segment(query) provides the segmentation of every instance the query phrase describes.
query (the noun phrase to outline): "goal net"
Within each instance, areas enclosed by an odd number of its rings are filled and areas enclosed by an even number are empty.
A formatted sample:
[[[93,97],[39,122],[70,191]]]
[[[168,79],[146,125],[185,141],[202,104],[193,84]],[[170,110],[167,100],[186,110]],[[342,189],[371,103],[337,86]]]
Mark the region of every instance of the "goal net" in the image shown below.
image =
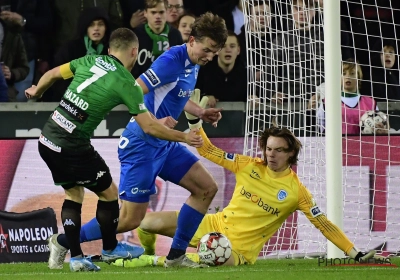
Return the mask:
[[[341,23],[340,46],[341,56],[336,58],[350,65],[349,75],[356,75],[351,79],[343,80],[343,88],[354,86],[361,97],[370,96],[374,98],[379,109],[389,117],[391,128],[387,135],[360,135],[359,124],[345,134],[336,136],[337,143],[342,143],[343,230],[354,244],[361,250],[375,249],[383,255],[398,255],[400,248],[400,217],[397,213],[400,209],[400,138],[397,117],[400,111],[395,99],[400,100],[399,78],[396,36],[397,25],[395,21],[399,10],[391,5],[396,1],[354,0],[342,0],[340,5]],[[253,156],[261,156],[257,141],[259,132],[265,128],[274,125],[288,127],[298,136],[303,145],[298,165],[294,167],[304,185],[310,190],[321,209],[326,210],[327,195],[326,164],[330,159],[326,157],[325,126],[329,126],[329,120],[325,122],[324,117],[325,80],[325,61],[328,54],[324,54],[324,35],[329,27],[324,26],[324,14],[323,1],[303,0],[242,0],[245,17],[246,45],[246,56],[248,68],[248,98],[246,114],[246,131],[244,153]],[[297,212],[292,214],[261,252],[260,257],[309,257],[326,255],[327,240],[307,219],[303,213]],[[354,121],[345,117],[342,121],[347,125],[354,125]],[[345,89],[336,94],[346,97]],[[385,50],[385,58],[381,60],[381,50]],[[342,79],[342,73],[338,73],[338,84]],[[337,112],[337,118],[341,118],[341,112]],[[355,104],[347,104],[350,108]]]

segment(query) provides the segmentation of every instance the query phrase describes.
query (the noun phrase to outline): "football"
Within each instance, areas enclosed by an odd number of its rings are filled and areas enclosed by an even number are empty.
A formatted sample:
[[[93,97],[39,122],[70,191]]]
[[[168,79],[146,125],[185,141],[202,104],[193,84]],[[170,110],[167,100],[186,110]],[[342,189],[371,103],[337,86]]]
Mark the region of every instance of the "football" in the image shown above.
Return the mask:
[[[218,266],[223,264],[230,258],[232,250],[231,248],[231,244],[229,240],[226,236],[221,233],[217,232],[212,232],[203,236],[200,240],[197,247],[197,251],[200,258],[200,262],[212,266]]]
[[[361,134],[371,134],[383,132],[388,130],[389,129],[389,125],[388,118],[386,114],[380,111],[371,111],[373,110],[365,112],[361,117],[360,120],[360,126]]]

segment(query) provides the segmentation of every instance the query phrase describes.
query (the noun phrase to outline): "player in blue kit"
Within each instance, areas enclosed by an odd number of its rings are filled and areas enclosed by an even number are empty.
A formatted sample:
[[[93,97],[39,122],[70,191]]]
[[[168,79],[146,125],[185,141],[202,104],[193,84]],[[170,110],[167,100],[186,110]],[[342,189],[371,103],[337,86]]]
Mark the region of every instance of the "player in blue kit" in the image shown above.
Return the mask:
[[[185,253],[189,243],[197,229],[218,189],[216,182],[194,154],[185,147],[177,143],[161,140],[148,135],[141,129],[135,120],[131,119],[121,137],[118,152],[121,165],[121,172],[119,192],[122,203],[117,231],[121,233],[135,229],[139,226],[145,215],[148,207],[150,194],[156,194],[155,183],[157,175],[165,180],[181,186],[191,193],[185,204],[181,208],[177,223],[177,229],[168,255],[164,264],[165,267],[202,267],[186,257]],[[199,118],[206,122],[210,122],[215,125],[221,117],[221,109],[213,108],[204,109],[189,99],[195,88],[199,67],[208,63],[224,45],[227,38],[227,30],[223,19],[210,13],[206,13],[199,17],[193,25],[189,41],[185,44],[171,48],[154,61],[151,67],[136,80],[142,88],[146,107],[157,119],[165,119],[167,125],[173,127],[181,113],[185,111],[189,119],[195,119]],[[81,228],[81,242],[100,239],[101,235],[97,221],[93,219]]]

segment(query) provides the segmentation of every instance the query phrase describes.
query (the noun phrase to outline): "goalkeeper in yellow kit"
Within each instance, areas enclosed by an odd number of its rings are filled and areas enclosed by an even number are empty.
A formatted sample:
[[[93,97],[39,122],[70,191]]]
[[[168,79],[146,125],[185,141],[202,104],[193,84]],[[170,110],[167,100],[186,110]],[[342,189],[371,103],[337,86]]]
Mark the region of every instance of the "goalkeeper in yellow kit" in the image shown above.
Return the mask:
[[[230,239],[232,246],[232,255],[225,265],[233,265],[254,264],[263,246],[280,227],[289,215],[298,210],[302,211],[314,226],[319,229],[324,236],[352,258],[358,261],[367,259],[375,256],[375,251],[361,253],[347,237],[342,230],[332,223],[318,207],[310,192],[300,181],[296,173],[291,169],[291,165],[296,165],[302,144],[287,128],[270,128],[261,133],[259,139],[260,148],[263,154],[263,159],[225,152],[212,144],[201,127],[201,122],[193,126],[199,128],[204,143],[202,147],[197,149],[200,155],[236,174],[236,185],[230,202],[222,211],[214,214],[206,214],[190,243],[191,247],[196,247],[201,237],[207,233],[216,231],[224,234]],[[140,240],[148,255],[154,255],[156,234],[173,237],[176,229],[178,212],[172,211],[147,213],[138,230]],[[129,267],[162,264],[165,257],[144,256],[140,258],[126,261],[118,260],[114,265]],[[198,254],[187,254],[192,260],[199,261]],[[190,122],[192,127],[196,120],[188,116]]]

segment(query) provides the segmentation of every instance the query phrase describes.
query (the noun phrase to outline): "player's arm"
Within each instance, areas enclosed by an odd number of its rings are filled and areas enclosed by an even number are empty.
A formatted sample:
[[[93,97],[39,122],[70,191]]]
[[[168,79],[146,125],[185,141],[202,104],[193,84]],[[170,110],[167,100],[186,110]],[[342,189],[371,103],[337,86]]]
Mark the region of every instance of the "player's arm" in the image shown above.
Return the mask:
[[[214,127],[216,127],[218,122],[222,117],[220,112],[222,111],[222,108],[209,108],[205,109],[201,107],[197,104],[191,100],[187,100],[189,101],[185,104],[184,111],[203,120],[203,121],[212,123]]]
[[[37,85],[37,86],[33,85],[25,91],[25,94],[27,98],[31,98],[35,97],[40,98],[47,89],[57,80],[62,79],[66,79],[70,78],[74,75],[73,74],[69,67],[70,63],[67,63],[60,66],[58,66],[48,71],[42,76]]]
[[[193,130],[188,133],[185,133],[177,130],[171,129],[161,124],[151,116],[150,112],[144,112],[134,116],[134,117],[137,122],[142,129],[145,133],[164,140],[179,142],[184,142],[192,146],[196,147],[200,147],[203,142],[201,137],[197,134],[197,130]]]
[[[363,261],[373,257],[376,258],[382,258],[379,256],[375,256],[375,250],[365,253],[359,251],[340,228],[327,219],[326,215],[320,210],[308,189],[299,182],[299,193],[298,210],[301,210],[315,227],[320,230],[323,235],[340,249],[344,252],[349,256],[357,261]]]
[[[200,128],[199,133],[203,141],[203,146],[196,148],[200,155],[217,164],[235,173],[242,169],[250,163],[254,161],[254,159],[250,157],[243,155],[231,153],[228,153],[212,144],[211,142],[202,128]]]

